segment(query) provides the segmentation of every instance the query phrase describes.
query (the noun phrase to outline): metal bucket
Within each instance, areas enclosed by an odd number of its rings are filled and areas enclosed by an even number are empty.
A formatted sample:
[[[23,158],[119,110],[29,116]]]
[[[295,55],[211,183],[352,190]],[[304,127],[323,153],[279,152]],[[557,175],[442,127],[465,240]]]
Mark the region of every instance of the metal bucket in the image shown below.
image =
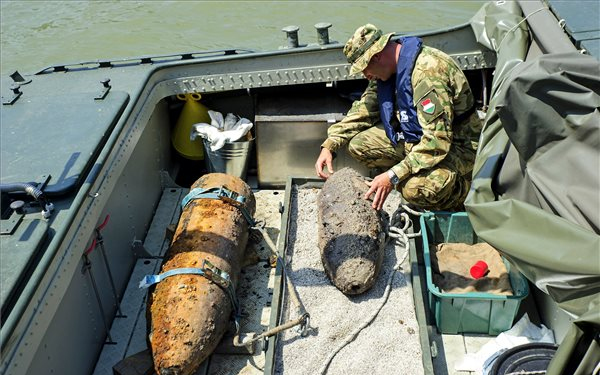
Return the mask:
[[[205,138],[203,141],[206,154],[205,159],[207,168],[210,173],[217,172],[232,175],[244,179],[246,178],[247,168],[250,154],[252,150],[252,146],[254,142],[254,138],[246,141],[238,141],[225,144],[221,149],[214,151],[210,150],[210,143]]]

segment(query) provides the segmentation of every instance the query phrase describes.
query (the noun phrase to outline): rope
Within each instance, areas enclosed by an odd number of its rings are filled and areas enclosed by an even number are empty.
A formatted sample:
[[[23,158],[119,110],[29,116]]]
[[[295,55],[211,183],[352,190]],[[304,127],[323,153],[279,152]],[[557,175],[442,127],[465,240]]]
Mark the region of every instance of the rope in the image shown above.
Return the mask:
[[[401,204],[401,208],[405,211],[411,214],[416,216],[420,216],[430,211],[425,210],[421,211],[420,211],[413,209],[409,206],[406,204]]]
[[[394,238],[397,245],[402,246],[404,253],[401,258],[394,266],[388,277],[385,290],[380,304],[371,315],[366,319],[332,352],[330,354],[325,361],[318,373],[322,375],[326,374],[329,366],[334,357],[346,346],[353,341],[354,341],[361,331],[372,323],[386,303],[389,297],[391,290],[391,285],[396,271],[399,270],[407,257],[409,252],[409,236],[404,232],[410,227],[412,223],[409,217],[405,212],[400,212],[400,222],[404,221],[404,226],[400,228],[394,226],[390,226],[390,229],[394,228],[394,233],[388,233],[389,238]],[[402,208],[406,209],[404,204]]]
[[[495,45],[493,50],[498,51],[500,47],[508,35],[513,32],[524,22],[530,17],[535,14],[543,10],[548,10],[550,9],[546,7],[542,7],[534,11],[525,17],[519,22],[514,26],[506,32],[504,36],[500,42],[496,47]]]

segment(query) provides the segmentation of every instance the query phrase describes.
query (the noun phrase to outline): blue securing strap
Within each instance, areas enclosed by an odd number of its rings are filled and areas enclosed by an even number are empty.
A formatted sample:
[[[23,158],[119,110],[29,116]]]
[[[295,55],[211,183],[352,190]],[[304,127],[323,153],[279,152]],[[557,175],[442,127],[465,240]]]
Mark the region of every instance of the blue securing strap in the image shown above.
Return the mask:
[[[257,225],[250,214],[249,214],[244,205],[246,198],[242,195],[241,195],[222,186],[208,189],[196,188],[192,189],[183,199],[181,205],[183,210],[191,200],[198,199],[218,199],[231,204],[239,209],[251,227]]]
[[[179,268],[170,270],[158,275],[147,275],[139,282],[139,288],[146,288],[159,282],[170,276],[186,274],[194,274],[203,276],[223,289],[227,294],[232,305],[233,312],[236,328],[236,332],[239,332],[241,315],[239,303],[235,292],[235,288],[228,273],[215,266],[207,260],[203,260],[202,268]]]
[[[139,288],[147,288],[154,284],[158,283],[168,277],[176,275],[187,274],[195,274],[204,276],[206,275],[204,269],[198,268],[178,268],[170,270],[158,275],[147,275],[141,280],[139,284]]]

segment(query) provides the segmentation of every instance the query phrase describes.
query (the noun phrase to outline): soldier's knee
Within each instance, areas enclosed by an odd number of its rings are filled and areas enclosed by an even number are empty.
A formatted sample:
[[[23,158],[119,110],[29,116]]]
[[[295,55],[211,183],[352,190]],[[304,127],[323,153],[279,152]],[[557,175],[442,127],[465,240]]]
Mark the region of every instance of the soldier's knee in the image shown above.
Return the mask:
[[[449,209],[457,206],[463,203],[468,191],[468,183],[455,172],[447,169],[440,169],[424,176],[417,176],[407,179],[403,185],[401,191],[404,198],[410,203],[426,209],[441,210]]]
[[[359,160],[362,154],[362,151],[360,142],[356,139],[358,137],[353,137],[350,141],[348,145],[348,152],[352,157]]]
[[[406,184],[402,189],[402,194],[408,203],[421,207],[425,209],[440,209],[443,198],[439,191],[433,190],[428,186],[420,184]]]
[[[348,152],[351,157],[364,164],[369,162],[371,158],[369,152],[370,150],[368,144],[365,140],[361,133],[360,133],[353,137],[350,141],[348,145]]]
[[[379,134],[378,136],[376,131],[368,130],[357,134],[352,138],[348,144],[348,153],[355,159],[365,166],[372,168],[389,168],[402,160],[403,154],[401,150],[394,148],[383,133],[383,140]]]

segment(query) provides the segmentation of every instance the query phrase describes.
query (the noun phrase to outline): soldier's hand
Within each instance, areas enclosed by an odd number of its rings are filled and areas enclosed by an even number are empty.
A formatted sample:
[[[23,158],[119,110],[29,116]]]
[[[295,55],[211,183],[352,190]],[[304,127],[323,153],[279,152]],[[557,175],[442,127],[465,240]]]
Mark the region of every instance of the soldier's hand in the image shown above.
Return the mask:
[[[387,173],[382,173],[374,178],[373,181],[369,182],[367,181],[366,183],[370,188],[364,196],[364,200],[368,200],[373,193],[374,195],[372,206],[374,209],[378,210],[382,209],[385,201],[387,197],[393,188],[393,186]]]
[[[317,160],[315,164],[316,172],[320,178],[327,179],[330,175],[324,172],[323,168],[325,165],[330,173],[334,173],[332,165],[333,155],[329,149],[323,147]]]

